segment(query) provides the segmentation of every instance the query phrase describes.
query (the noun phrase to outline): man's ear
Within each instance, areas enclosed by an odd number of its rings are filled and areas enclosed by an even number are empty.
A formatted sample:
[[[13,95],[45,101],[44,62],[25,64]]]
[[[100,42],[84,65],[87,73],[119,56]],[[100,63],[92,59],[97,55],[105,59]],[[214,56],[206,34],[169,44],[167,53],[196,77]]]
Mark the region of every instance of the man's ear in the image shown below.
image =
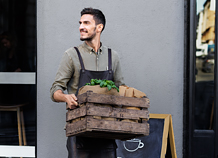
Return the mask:
[[[98,24],[97,27],[97,32],[101,33],[103,29],[103,24]]]

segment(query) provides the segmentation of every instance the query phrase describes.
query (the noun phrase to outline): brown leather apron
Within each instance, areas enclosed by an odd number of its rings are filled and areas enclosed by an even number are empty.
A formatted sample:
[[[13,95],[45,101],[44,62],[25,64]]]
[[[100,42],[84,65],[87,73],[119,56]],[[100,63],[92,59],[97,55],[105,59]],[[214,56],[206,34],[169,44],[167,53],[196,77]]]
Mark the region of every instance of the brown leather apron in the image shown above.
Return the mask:
[[[116,158],[116,150],[117,146],[115,142],[116,141],[111,139],[95,138],[83,137],[75,136],[71,136],[73,137],[68,137],[67,144],[68,154],[68,158]],[[102,79],[113,80],[112,61],[111,53],[111,49],[108,49],[108,70],[104,71],[90,71],[85,69],[83,61],[80,53],[77,47],[73,47],[76,49],[79,59],[81,66],[79,81],[78,89],[77,90],[76,95],[78,94],[78,90],[87,83],[89,83],[91,79]]]

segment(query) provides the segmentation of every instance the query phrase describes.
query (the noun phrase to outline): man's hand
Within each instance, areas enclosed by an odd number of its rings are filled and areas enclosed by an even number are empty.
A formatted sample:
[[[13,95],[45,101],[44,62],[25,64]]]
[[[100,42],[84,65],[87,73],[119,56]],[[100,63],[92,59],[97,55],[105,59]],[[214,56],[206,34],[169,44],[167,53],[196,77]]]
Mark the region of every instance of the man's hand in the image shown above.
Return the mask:
[[[67,104],[67,108],[71,109],[75,109],[78,105],[77,101],[77,97],[73,94],[64,94],[61,90],[57,90],[53,95],[53,99],[54,97],[55,101],[60,102],[66,102]]]
[[[68,108],[73,109],[77,108],[75,107],[78,106],[77,99],[77,97],[73,94],[65,94],[66,101],[65,101],[67,104]]]

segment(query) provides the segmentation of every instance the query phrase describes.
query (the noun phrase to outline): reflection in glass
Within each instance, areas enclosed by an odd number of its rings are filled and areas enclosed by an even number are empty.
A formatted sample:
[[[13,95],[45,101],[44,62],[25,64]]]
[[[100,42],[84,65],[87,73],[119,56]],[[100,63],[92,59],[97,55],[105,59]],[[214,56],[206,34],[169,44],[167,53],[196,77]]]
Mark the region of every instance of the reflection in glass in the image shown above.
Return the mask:
[[[0,72],[26,72],[30,71],[29,68],[27,57],[25,54],[25,51],[21,50],[19,50],[19,48],[17,45],[17,41],[15,35],[11,35],[13,34],[9,32],[4,31],[6,32],[1,33],[0,36]]]
[[[213,117],[214,95],[214,66],[215,62],[214,58],[215,52],[215,44],[214,46],[215,40],[215,0],[196,0],[197,11],[196,34],[196,58],[195,79],[195,104],[194,115],[195,113],[194,122],[194,129],[213,129]]]

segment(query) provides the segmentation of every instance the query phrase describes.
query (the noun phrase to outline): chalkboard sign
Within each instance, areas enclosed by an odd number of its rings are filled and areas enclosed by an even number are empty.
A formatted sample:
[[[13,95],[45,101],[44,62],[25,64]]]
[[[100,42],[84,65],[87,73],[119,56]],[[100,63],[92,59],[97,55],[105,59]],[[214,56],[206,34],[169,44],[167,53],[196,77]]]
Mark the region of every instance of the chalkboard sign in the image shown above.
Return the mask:
[[[176,158],[176,154],[174,138],[173,130],[172,125],[172,119],[171,115],[167,114],[150,114],[150,121],[149,119],[150,131],[149,136],[140,137],[133,139],[125,141],[116,140],[118,146],[117,151],[117,158],[165,158],[166,156],[167,147],[170,147],[170,152],[171,156],[169,157]],[[168,145],[166,144],[169,143]]]

